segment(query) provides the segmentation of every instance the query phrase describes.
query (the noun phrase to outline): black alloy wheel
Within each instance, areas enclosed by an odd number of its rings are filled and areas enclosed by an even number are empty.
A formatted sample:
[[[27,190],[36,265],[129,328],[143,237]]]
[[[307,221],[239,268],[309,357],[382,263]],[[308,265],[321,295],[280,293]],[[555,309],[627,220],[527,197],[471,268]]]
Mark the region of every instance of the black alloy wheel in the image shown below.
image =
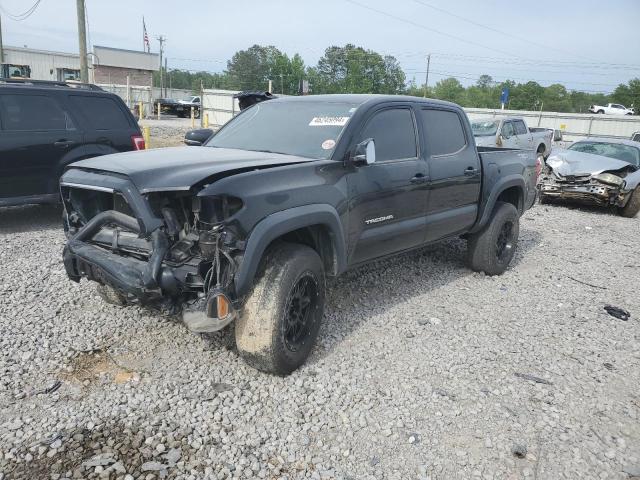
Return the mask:
[[[312,324],[309,320],[318,305],[318,287],[317,282],[310,272],[305,272],[296,283],[292,289],[285,307],[285,318],[283,324],[284,341],[287,348],[294,352],[304,345],[306,341],[310,336]]]
[[[502,226],[496,242],[496,256],[499,261],[503,261],[507,258],[509,258],[514,247],[514,231],[512,222],[505,222]]]

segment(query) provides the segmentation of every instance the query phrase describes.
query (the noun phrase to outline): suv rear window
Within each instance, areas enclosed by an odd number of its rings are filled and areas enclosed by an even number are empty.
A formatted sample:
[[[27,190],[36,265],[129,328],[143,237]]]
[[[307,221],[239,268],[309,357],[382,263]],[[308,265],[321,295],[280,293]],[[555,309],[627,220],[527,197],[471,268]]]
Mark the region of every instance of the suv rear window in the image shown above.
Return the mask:
[[[112,130],[129,128],[130,126],[128,118],[122,110],[120,106],[114,99],[105,97],[75,95],[71,95],[70,98],[72,103],[87,119],[91,127],[97,130]]]
[[[3,129],[9,131],[36,131],[59,130],[73,129],[67,114],[55,100],[47,96],[43,95],[5,94],[0,96]]]

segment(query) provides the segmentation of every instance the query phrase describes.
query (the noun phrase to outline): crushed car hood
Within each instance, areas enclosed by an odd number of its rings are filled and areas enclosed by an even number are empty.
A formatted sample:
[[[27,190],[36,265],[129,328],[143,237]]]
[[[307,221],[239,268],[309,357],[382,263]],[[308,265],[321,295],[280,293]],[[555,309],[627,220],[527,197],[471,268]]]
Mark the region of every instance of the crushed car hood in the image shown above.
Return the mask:
[[[633,167],[633,165],[627,162],[603,156],[568,150],[554,150],[545,163],[556,173],[563,176],[572,175],[588,174],[592,175],[601,173],[607,171],[613,171],[620,170],[626,167]]]
[[[186,190],[210,177],[229,172],[273,167],[298,163],[316,161],[308,158],[281,154],[209,147],[190,147],[166,148],[119,153],[97,157],[73,163],[71,167],[114,173],[127,176],[142,193],[154,191]]]

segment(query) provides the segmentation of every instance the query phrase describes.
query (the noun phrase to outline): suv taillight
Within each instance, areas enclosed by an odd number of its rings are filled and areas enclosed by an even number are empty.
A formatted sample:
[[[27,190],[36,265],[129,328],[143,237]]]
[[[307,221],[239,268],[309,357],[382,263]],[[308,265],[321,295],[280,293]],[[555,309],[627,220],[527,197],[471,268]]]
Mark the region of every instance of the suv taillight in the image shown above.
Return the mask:
[[[133,135],[131,136],[132,144],[135,150],[143,150],[146,148],[145,143],[144,137],[141,135]]]

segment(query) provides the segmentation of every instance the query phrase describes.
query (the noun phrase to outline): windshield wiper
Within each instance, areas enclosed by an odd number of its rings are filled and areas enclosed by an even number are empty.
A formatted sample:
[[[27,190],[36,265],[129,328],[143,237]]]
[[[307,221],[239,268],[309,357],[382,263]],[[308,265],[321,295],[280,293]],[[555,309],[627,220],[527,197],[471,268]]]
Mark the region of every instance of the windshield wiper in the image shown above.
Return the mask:
[[[278,154],[282,154],[287,155],[283,153],[265,149],[252,149],[248,151],[250,151],[266,153]]]

